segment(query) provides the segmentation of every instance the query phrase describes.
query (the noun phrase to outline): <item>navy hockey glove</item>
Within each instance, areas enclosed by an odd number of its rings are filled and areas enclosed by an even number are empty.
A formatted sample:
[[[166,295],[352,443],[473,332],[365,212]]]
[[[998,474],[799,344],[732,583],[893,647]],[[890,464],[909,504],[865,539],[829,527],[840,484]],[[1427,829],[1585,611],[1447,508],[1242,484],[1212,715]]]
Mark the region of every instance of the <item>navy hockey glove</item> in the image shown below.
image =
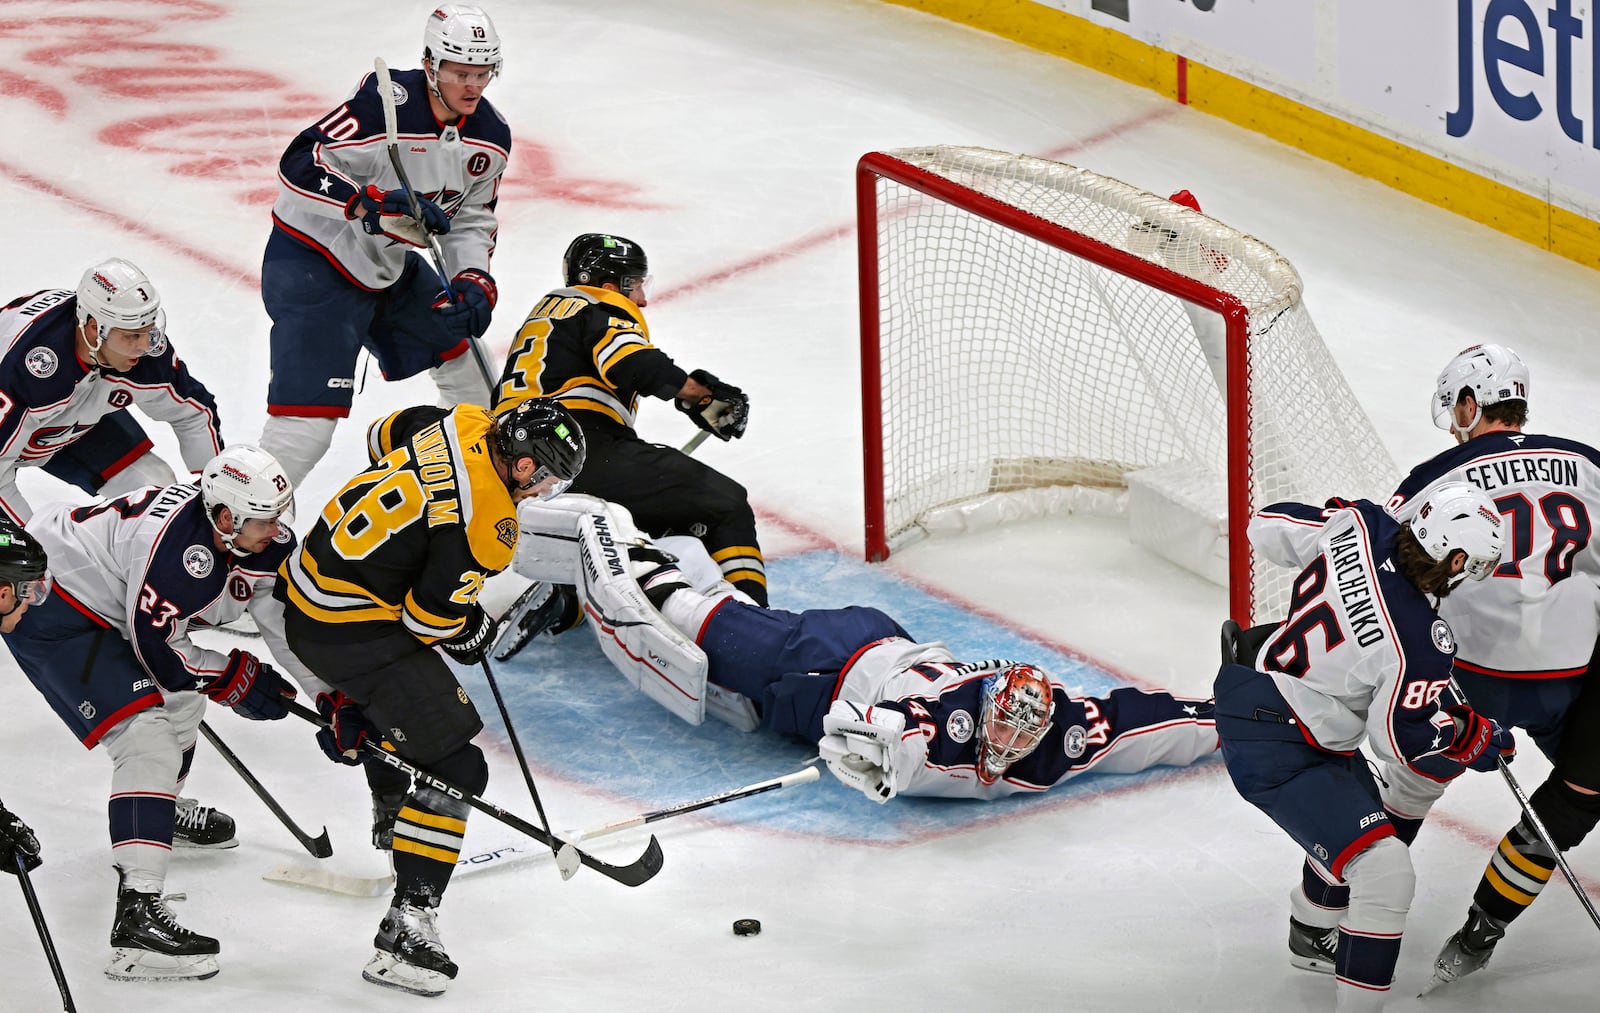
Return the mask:
[[[319,746],[329,758],[341,764],[358,765],[363,762],[362,746],[369,738],[376,742],[381,736],[376,727],[366,718],[359,705],[341,692],[319,693],[316,699],[317,712],[328,725],[318,730],[316,737]]]
[[[25,869],[30,872],[41,864],[39,843],[32,831],[21,819],[0,804],[0,870],[17,875],[16,856],[20,855]]]
[[[493,279],[487,272],[475,269],[460,271],[451,282],[449,300],[442,296],[434,305],[446,329],[457,339],[468,340],[481,336],[487,332],[497,300],[497,287]]]
[[[375,185],[369,185],[355,196],[346,207],[346,216],[350,218],[360,217],[363,231],[371,235],[384,235],[414,246],[426,246],[427,239],[423,232],[441,235],[450,232],[451,224],[449,216],[437,204],[425,197],[417,195],[418,209],[421,215],[421,227],[412,215],[411,202],[407,191],[399,188],[381,192]]]
[[[1456,731],[1451,744],[1441,752],[1443,756],[1472,770],[1489,771],[1496,769],[1498,758],[1510,763],[1515,754],[1515,742],[1510,730],[1462,705],[1448,707],[1446,712],[1453,720]]]
[[[675,400],[677,408],[689,416],[696,426],[724,441],[741,437],[746,432],[749,409],[749,398],[741,389],[726,383],[704,370],[696,370],[689,374],[691,378],[709,390],[710,394],[697,399],[681,398]]]
[[[248,720],[277,720],[286,716],[288,703],[296,697],[295,689],[269,665],[249,653],[235,649],[230,652],[228,663],[222,674],[200,689],[207,697],[230,708]]]
[[[457,662],[469,666],[478,664],[484,657],[497,624],[478,604],[474,603],[462,629],[455,637],[440,642],[440,646]]]

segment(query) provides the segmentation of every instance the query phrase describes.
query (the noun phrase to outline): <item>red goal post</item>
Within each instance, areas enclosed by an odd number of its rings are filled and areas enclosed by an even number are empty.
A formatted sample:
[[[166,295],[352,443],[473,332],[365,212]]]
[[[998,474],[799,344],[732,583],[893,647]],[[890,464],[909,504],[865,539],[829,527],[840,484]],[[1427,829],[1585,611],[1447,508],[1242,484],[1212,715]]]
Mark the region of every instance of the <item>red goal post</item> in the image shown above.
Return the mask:
[[[1399,474],[1301,303],[1301,280],[1291,264],[1263,242],[1168,199],[1065,163],[978,148],[938,146],[868,153],[857,169],[866,557],[877,562],[905,542],[980,519],[1087,510],[1125,514],[1132,540],[1230,587],[1230,613],[1243,624],[1283,614],[1291,574],[1255,556],[1245,535],[1249,518],[1262,505],[1288,499],[1318,503],[1330,495],[1386,497]]]

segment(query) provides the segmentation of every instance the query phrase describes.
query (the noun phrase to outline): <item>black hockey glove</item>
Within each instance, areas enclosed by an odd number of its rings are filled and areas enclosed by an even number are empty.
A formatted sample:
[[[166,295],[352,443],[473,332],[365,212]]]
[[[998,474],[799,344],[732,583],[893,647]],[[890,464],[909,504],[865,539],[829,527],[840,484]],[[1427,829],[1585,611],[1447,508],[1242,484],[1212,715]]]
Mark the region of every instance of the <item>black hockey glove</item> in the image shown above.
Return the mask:
[[[698,399],[680,398],[675,401],[677,408],[689,416],[696,426],[724,441],[742,437],[747,427],[749,408],[749,398],[741,389],[726,383],[704,370],[694,370],[689,377],[711,391],[710,395]]]
[[[220,675],[199,689],[209,698],[225,705],[249,720],[277,720],[287,716],[287,703],[295,699],[296,693],[293,687],[269,665],[249,653],[235,649],[230,652],[228,664]]]
[[[17,874],[16,856],[21,855],[25,869],[30,872],[41,864],[39,843],[31,829],[16,815],[0,804],[0,869],[13,875]]]
[[[455,660],[464,665],[476,665],[483,659],[497,623],[475,602],[466,618],[462,631],[452,638],[440,642],[440,646]]]
[[[381,736],[375,726],[366,718],[359,705],[339,691],[318,694],[316,701],[318,714],[329,724],[316,732],[317,743],[329,758],[341,764],[358,765],[363,762],[362,744],[370,738],[376,742]]]

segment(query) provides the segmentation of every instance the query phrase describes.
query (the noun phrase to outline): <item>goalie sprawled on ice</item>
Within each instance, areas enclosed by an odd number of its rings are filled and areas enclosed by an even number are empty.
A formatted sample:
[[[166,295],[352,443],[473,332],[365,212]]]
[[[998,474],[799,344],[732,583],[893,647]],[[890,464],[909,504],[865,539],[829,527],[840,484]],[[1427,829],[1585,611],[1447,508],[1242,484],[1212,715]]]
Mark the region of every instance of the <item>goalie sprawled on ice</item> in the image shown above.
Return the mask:
[[[1210,702],[1123,687],[1103,697],[1074,696],[1063,683],[1039,666],[1004,660],[959,662],[941,642],[918,643],[890,615],[862,605],[794,612],[759,607],[724,581],[697,541],[687,538],[650,539],[637,530],[624,508],[588,497],[569,495],[521,506],[522,541],[514,568],[535,581],[571,581],[576,572],[581,605],[606,657],[642,692],[693,725],[708,714],[748,732],[759,727],[816,742],[833,775],[878,802],[903,794],[987,798],[1045,789],[1087,770],[1128,773],[1159,765],[1187,765],[1211,753],[1218,743]]]

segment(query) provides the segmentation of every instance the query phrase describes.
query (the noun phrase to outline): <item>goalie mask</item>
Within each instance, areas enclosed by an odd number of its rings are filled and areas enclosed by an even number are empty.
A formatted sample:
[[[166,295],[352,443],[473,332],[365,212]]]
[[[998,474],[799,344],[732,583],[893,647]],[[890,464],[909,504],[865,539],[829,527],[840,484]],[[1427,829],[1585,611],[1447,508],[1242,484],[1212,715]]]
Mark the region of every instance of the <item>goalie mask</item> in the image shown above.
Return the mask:
[[[1438,375],[1432,407],[1433,423],[1440,429],[1463,435],[1471,431],[1482,418],[1482,408],[1506,401],[1528,399],[1530,376],[1527,366],[1513,350],[1498,344],[1479,344],[1466,349],[1453,358]],[[1454,409],[1464,388],[1470,390],[1477,405],[1477,413],[1465,427],[1457,427]]]
[[[247,521],[272,522],[288,527],[294,521],[294,499],[292,483],[275,457],[257,447],[239,444],[226,448],[203,468],[200,484],[202,499],[209,519],[228,550],[243,555],[249,554],[234,547],[234,540],[241,535]],[[234,532],[223,532],[217,525],[217,510],[225,505],[232,514]]]
[[[1484,492],[1469,484],[1456,482],[1440,485],[1425,500],[1411,523],[1412,533],[1427,554],[1435,561],[1442,562],[1458,549],[1466,553],[1466,562],[1462,571],[1448,581],[1452,588],[1468,578],[1480,581],[1488,577],[1500,563],[1504,543],[1502,516]]]
[[[146,339],[135,342],[125,353],[136,357],[160,354],[166,348],[165,317],[159,293],[142,270],[123,258],[111,258],[86,270],[77,287],[77,319],[96,365],[103,365],[99,357],[101,348],[115,330],[145,334]],[[92,332],[85,327],[91,317],[96,323]]]
[[[495,423],[496,448],[509,470],[522,458],[531,457],[537,467],[531,479],[515,488],[522,490],[533,489],[546,482],[549,486],[538,494],[538,499],[545,500],[565,492],[582,467],[587,450],[582,429],[565,408],[554,400],[530,397],[498,416]]]
[[[598,287],[608,282],[616,285],[620,292],[641,306],[645,305],[646,290],[649,279],[647,256],[640,245],[625,238],[601,234],[582,234],[572,241],[563,256],[564,283],[569,286],[582,285]]]
[[[981,743],[976,772],[979,782],[986,785],[993,784],[1013,764],[1030,754],[1049,730],[1053,704],[1052,686],[1048,678],[1041,670],[1027,664],[1014,664],[987,678],[984,683],[980,729]]]

